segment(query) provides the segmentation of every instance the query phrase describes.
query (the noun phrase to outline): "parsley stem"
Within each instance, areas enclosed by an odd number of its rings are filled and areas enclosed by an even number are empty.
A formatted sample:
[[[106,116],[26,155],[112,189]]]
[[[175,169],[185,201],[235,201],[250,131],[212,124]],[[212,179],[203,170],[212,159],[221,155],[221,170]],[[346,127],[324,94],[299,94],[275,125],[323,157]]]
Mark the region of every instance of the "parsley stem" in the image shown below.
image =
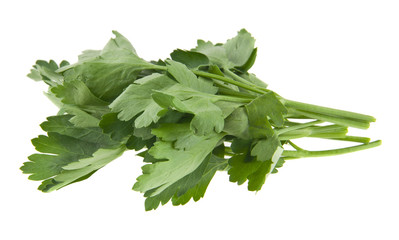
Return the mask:
[[[253,100],[252,99],[246,98],[237,97],[221,95],[217,95],[216,94],[215,99],[222,101],[234,102],[245,103],[249,103]]]
[[[219,88],[218,93],[225,95],[231,96],[240,97],[247,99],[251,99],[251,100],[255,98],[256,97],[248,93],[243,92],[239,92],[229,88],[225,86],[221,83],[217,82],[215,82],[215,86],[216,84]]]
[[[223,82],[229,83],[236,86],[249,90],[253,92],[261,94],[265,94],[267,91],[264,89],[262,89],[262,90],[241,82],[236,81],[230,78],[207,72],[196,70],[192,70],[192,72],[198,76],[214,79],[219,80]]]
[[[257,86],[253,84],[247,80],[239,76],[227,68],[224,68],[223,71],[226,75],[239,82],[245,83],[246,84],[255,86]]]
[[[309,123],[300,124],[293,126],[288,127],[275,130],[276,134],[279,135],[290,131],[297,130],[303,128],[304,128],[318,124],[324,122],[320,120],[315,120],[317,121],[307,122]]]
[[[323,121],[330,122],[341,125],[345,126],[358,128],[361,129],[365,129],[369,128],[369,122],[353,119],[344,118],[337,116],[335,116],[320,114],[316,112],[310,112],[299,110],[289,109],[290,113],[294,113],[308,117],[321,120]]]
[[[287,157],[292,157],[296,158],[301,157],[321,157],[338,155],[343,154],[350,153],[375,147],[381,145],[381,140],[378,140],[373,142],[350,147],[335,149],[329,150],[315,151],[299,150],[295,151],[291,150],[284,150],[283,154],[282,154],[284,158]]]
[[[293,141],[288,140],[289,145],[290,145],[295,149],[298,151],[307,151],[303,149],[298,146],[292,142]]]
[[[326,138],[341,138],[345,137],[348,131],[347,127],[339,125],[335,125],[321,126],[305,126],[305,128],[295,129],[291,131],[283,133],[278,136],[280,140],[287,140],[301,138],[306,137],[321,138],[325,139]]]
[[[296,108],[294,109],[300,110],[317,113],[328,115],[340,116],[345,118],[349,118],[366,122],[375,122],[375,118],[371,116],[357,113],[348,111],[325,107],[320,106],[311,104],[303,103],[295,101],[285,99],[283,100],[282,100],[286,107]]]
[[[366,144],[370,142],[370,138],[365,137],[353,136],[344,136],[346,137],[334,138],[327,138],[333,140],[346,141],[355,142],[364,143]]]
[[[247,84],[253,87],[261,90],[267,92],[268,90],[258,86],[238,75],[232,71],[227,68],[223,69],[224,73],[233,79],[237,81],[242,83]]]
[[[329,139],[333,139],[344,138],[346,134],[346,132],[335,132],[320,134],[313,134],[311,130],[307,129],[300,130],[291,132],[292,133],[286,133],[279,136],[279,140],[286,140],[297,139],[307,137],[318,138]]]

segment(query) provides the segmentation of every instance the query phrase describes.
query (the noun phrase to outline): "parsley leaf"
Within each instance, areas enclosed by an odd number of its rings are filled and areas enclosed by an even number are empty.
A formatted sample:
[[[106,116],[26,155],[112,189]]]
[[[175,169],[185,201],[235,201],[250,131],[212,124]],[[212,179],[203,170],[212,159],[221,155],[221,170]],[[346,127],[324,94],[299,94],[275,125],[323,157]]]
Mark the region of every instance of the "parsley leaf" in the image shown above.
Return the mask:
[[[257,50],[254,48],[255,40],[244,28],[238,32],[237,36],[231,39],[227,40],[227,42],[223,44],[213,44],[212,42],[208,41],[199,40],[197,43],[197,47],[192,50],[203,54],[208,57],[211,63],[215,64],[222,68],[226,68],[228,69],[236,67],[240,67],[244,70],[249,70],[252,66],[255,60]]]
[[[101,148],[94,152],[91,157],[86,158],[82,158],[77,161],[71,162],[66,165],[62,167],[62,171],[53,178],[43,181],[43,182],[39,189],[45,192],[50,192],[61,188],[72,183],[79,181],[82,179],[86,179],[86,177],[90,176],[98,170],[113,160],[121,156],[126,149],[122,146],[114,149],[105,149]]]
[[[237,182],[238,186],[242,184],[248,180],[248,191],[259,191],[263,185],[267,176],[272,173],[282,153],[282,147],[277,147],[270,158],[266,159],[262,159],[261,157],[265,157],[263,153],[258,151],[261,145],[257,144],[258,148],[254,151],[255,150],[250,151],[252,143],[248,141],[241,141],[242,146],[239,149],[238,153],[233,156],[229,159],[229,164],[231,167],[228,172],[229,176],[230,176],[229,180],[232,182]]]
[[[261,138],[271,136],[274,134],[271,123],[270,124],[269,118],[273,124],[279,127],[283,126],[284,122],[284,116],[287,112],[285,107],[277,98],[273,92],[269,92],[256,98],[250,103],[245,106],[248,114],[249,126],[249,131],[251,135],[255,138]]]
[[[190,129],[189,124],[163,124],[158,128],[153,130],[153,133],[161,139],[150,148],[149,152],[154,158],[161,159],[167,159],[167,161],[162,161],[143,166],[143,175],[137,178],[137,181],[133,188],[133,189],[144,193],[150,191],[150,193],[145,196],[152,197],[160,194],[175,183],[181,179],[195,171],[206,159],[207,156],[211,153],[223,136],[222,134],[213,133],[207,136],[200,136],[194,135]],[[182,138],[191,143],[190,145],[184,144],[182,145],[175,142]]]
[[[254,50],[255,40],[245,29],[241,29],[238,33],[237,36],[231,39],[227,40],[227,42],[222,46],[225,48],[227,57],[231,63],[235,66],[240,67],[245,65],[250,58],[253,53]],[[250,68],[251,62],[250,64],[249,62],[245,68]],[[254,58],[252,61],[254,62]]]
[[[214,45],[212,42],[208,41],[206,42],[202,40],[198,40],[197,43],[197,47],[191,50],[193,51],[201,53],[208,57],[209,61],[213,64],[217,65],[223,68],[223,67],[232,68],[234,64],[230,63],[228,60],[225,48],[223,46],[219,45]]]
[[[181,50],[182,49],[178,49],[174,51],[170,54],[170,55],[173,61],[179,62],[185,64],[188,68],[193,69],[195,69],[201,66],[208,65],[209,61],[208,57],[198,52]]]
[[[70,64],[66,61],[62,61],[58,67],[57,63],[53,60],[49,60],[51,61],[47,62],[43,60],[38,60],[31,70],[31,71],[27,76],[32,79],[36,81],[43,81],[47,84],[51,86],[55,86],[62,83],[63,79],[62,75],[61,75],[55,72],[61,67],[64,67]]]
[[[156,66],[138,57],[133,48],[130,48],[124,37],[116,32],[113,32],[116,34],[116,38],[111,40],[104,48],[102,51],[86,52],[77,63],[58,69],[57,72],[63,74],[65,81],[82,80],[95,96],[105,101],[111,101],[118,97],[120,93],[136,79],[140,71],[147,69],[155,69]]]
[[[135,127],[140,128],[149,126],[150,124],[158,121],[164,112],[164,108],[158,105],[157,103],[152,97],[153,92],[157,90],[164,91],[172,86],[176,84],[172,79],[162,74],[155,73],[140,79],[140,82],[130,85],[110,106],[113,112],[118,112],[118,118],[123,121],[127,121],[139,115],[135,120]]]
[[[226,169],[228,165],[226,159],[218,157],[214,155],[211,155],[206,167],[202,174],[201,178],[194,186],[190,186],[188,190],[179,194],[175,194],[172,199],[173,205],[183,205],[187,203],[191,199],[197,201],[205,195],[206,190],[212,179],[217,171],[222,171]]]
[[[42,129],[47,132],[47,136],[41,135],[31,141],[40,154],[34,154],[29,157],[30,162],[25,162],[21,169],[24,173],[31,174],[29,179],[36,180],[45,180],[39,188],[43,191],[51,191],[63,186],[63,184],[56,180],[57,176],[63,173],[64,167],[71,163],[84,159],[92,158],[94,153],[101,149],[114,149],[119,147],[121,143],[111,140],[108,135],[103,134],[101,128],[97,127],[91,127],[85,128],[77,127],[70,123],[71,115],[61,115],[50,117],[41,124]],[[96,157],[92,162],[99,158],[103,154],[100,152]]]
[[[277,149],[281,147],[281,144],[276,134],[268,138],[259,140],[253,147],[251,151],[251,156],[256,156],[258,161],[266,161],[271,159],[277,150]]]
[[[60,108],[72,114],[75,112],[70,110],[74,107],[78,109],[88,113],[92,116],[99,118],[110,111],[108,107],[109,103],[98,98],[92,94],[92,93],[82,81],[78,80],[73,80],[75,81],[65,82],[61,85],[56,86],[51,88],[50,90],[64,105]]]
[[[217,88],[213,86],[213,82],[202,78],[198,78],[193,72],[189,70],[187,66],[181,63],[169,60],[166,61],[167,65],[167,70],[176,80],[178,82],[184,86],[185,86],[197,91],[211,94],[215,94],[217,92]]]
[[[154,100],[162,106],[166,108],[171,107],[181,112],[190,113],[194,115],[194,116],[191,122],[190,127],[194,132],[196,134],[201,135],[205,135],[210,133],[214,131],[219,133],[223,130],[224,122],[223,112],[218,106],[213,103],[211,99],[197,96],[182,100],[172,94],[157,92],[153,94]]]
[[[283,150],[279,141],[276,135],[273,136],[267,139],[260,140],[254,144],[252,140],[248,140],[235,138],[231,145],[231,149],[235,154],[230,158],[228,163],[231,167],[228,172],[230,182],[236,182],[239,186],[248,180],[248,190],[253,191],[259,191],[264,183],[267,176],[273,172],[279,160]],[[280,163],[277,167],[281,167],[283,162],[281,160]]]

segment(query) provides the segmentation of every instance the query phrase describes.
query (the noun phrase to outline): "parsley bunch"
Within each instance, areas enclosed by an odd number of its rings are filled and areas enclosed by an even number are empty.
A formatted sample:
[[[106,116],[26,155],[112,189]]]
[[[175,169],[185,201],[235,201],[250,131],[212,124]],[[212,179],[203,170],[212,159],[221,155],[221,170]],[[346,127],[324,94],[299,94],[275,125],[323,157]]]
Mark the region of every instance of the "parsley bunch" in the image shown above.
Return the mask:
[[[80,55],[77,63],[73,64],[63,61],[59,65],[52,60],[48,62],[38,60],[28,76],[34,80],[45,82],[49,87],[47,97],[61,109],[57,115],[49,117],[40,125],[47,134],[34,138],[32,142],[38,152],[30,156],[20,169],[32,180],[42,180],[39,190],[49,192],[88,178],[98,170],[130,149],[137,150],[145,163],[133,189],[143,193],[146,198],[145,209],[151,210],[171,200],[174,205],[183,205],[191,199],[196,201],[203,197],[207,187],[217,171],[227,171],[230,181],[240,185],[247,181],[249,191],[259,191],[269,175],[277,172],[286,160],[308,157],[331,156],[370,148],[380,145],[381,141],[370,142],[370,138],[347,135],[348,127],[367,129],[370,123],[375,121],[374,117],[366,115],[298,102],[287,99],[268,89],[266,84],[248,71],[254,64],[256,57],[255,39],[243,28],[237,35],[223,44],[200,40],[195,48],[188,50],[177,49],[170,54],[170,59],[148,62],[139,57],[130,42],[115,30],[115,38],[111,39],[102,50],[87,50]],[[305,137],[339,140],[360,143],[354,146],[321,151],[307,151],[293,143],[296,139]],[[285,145],[290,145],[292,150],[284,150]]]

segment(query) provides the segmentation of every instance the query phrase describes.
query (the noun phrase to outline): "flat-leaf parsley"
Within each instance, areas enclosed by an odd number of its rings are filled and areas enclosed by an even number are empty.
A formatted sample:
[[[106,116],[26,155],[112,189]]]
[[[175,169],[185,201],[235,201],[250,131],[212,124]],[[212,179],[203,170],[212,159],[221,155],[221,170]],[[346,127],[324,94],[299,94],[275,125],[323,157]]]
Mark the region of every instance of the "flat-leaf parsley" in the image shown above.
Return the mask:
[[[348,127],[367,129],[375,119],[371,116],[289,100],[268,89],[266,84],[248,71],[255,62],[257,51],[254,38],[243,28],[237,35],[223,44],[200,40],[195,48],[188,50],[177,49],[171,53],[171,58],[163,61],[147,61],[139,57],[130,42],[118,32],[114,31],[115,38],[111,39],[102,50],[87,50],[80,55],[77,63],[73,64],[63,60],[59,65],[52,60],[48,61],[38,60],[28,76],[34,80],[45,82],[49,87],[47,97],[61,109],[57,115],[50,117],[40,125],[47,134],[35,138],[31,141],[39,153],[32,154],[21,168],[23,173],[30,174],[29,179],[43,181],[38,190],[49,192],[88,178],[98,170],[130,149],[138,150],[145,163],[133,189],[143,193],[146,198],[145,209],[151,210],[170,201],[175,205],[183,205],[191,199],[197,201],[204,196],[207,187],[217,171],[227,171],[230,181],[240,185],[247,182],[249,191],[259,191],[269,175],[278,171],[287,160],[309,157],[329,156],[348,153],[375,147],[381,144],[380,140],[371,142],[369,138],[347,135]],[[294,143],[296,139],[306,137],[354,142],[359,144],[342,148],[317,151],[305,150]],[[290,146],[291,150],[283,147]]]

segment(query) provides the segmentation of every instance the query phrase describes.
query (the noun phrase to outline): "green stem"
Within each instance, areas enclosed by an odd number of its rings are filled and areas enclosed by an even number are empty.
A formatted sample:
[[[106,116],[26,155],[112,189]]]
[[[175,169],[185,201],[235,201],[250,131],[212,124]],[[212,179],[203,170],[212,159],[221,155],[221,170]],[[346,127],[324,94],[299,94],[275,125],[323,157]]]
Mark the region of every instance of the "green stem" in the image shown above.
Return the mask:
[[[215,86],[216,84],[219,88],[218,92],[221,94],[231,96],[239,97],[247,99],[250,99],[252,100],[256,97],[248,93],[235,91],[235,90],[226,87],[222,84],[217,82],[215,82]]]
[[[225,74],[235,80],[242,83],[249,85],[253,87],[261,90],[262,91],[267,92],[270,90],[266,89],[265,89],[243,78],[227,68],[225,68],[224,71]]]
[[[155,64],[152,63],[152,65],[151,69],[155,70],[166,71],[169,69],[165,66],[163,66]]]
[[[338,116],[355,120],[357,120],[365,122],[375,122],[376,120],[375,118],[371,116],[358,113],[330,108],[311,104],[303,103],[295,101],[285,99],[283,100],[282,100],[286,107],[290,107],[299,110],[303,110],[303,111],[316,113],[333,116]]]
[[[333,140],[346,141],[362,143],[366,144],[370,142],[370,138],[365,137],[351,136],[343,136],[345,137],[333,138],[325,138],[328,139]]]
[[[280,159],[285,160],[291,160],[300,159],[300,157],[280,157]]]
[[[280,140],[287,140],[301,138],[305,137],[322,138],[342,138],[346,136],[347,132],[348,132],[347,127],[339,125],[329,125],[327,126],[307,126],[307,127],[294,130],[284,133],[278,136]],[[298,125],[293,126],[294,127]]]
[[[253,84],[247,80],[239,76],[227,68],[224,68],[223,71],[226,75],[239,82],[240,82],[250,85],[255,85]]]
[[[222,95],[216,95],[214,96],[213,96],[216,100],[221,101],[233,102],[244,103],[249,103],[253,100],[252,99],[237,97]]]
[[[231,157],[235,155],[235,153],[231,152],[225,152],[224,155],[227,156]]]
[[[368,122],[360,121],[352,120],[354,119],[341,118],[337,116],[333,116],[327,115],[311,112],[302,111],[302,110],[289,109],[290,112],[296,114],[301,115],[312,118],[341,125],[351,127],[362,129],[368,129],[370,124]]]
[[[283,134],[279,136],[279,140],[288,140],[301,138],[308,137],[316,138],[329,139],[337,139],[344,138],[346,133],[342,132],[331,133],[319,134],[312,134],[311,130],[309,129],[305,129],[304,131],[298,132],[289,133]]]
[[[198,76],[200,76],[208,78],[215,79],[219,80],[223,82],[229,83],[231,84],[253,92],[261,94],[265,94],[266,92],[267,91],[256,88],[244,83],[238,82],[230,78],[214,74],[202,71],[196,70],[192,70],[192,72]]]
[[[314,121],[297,125],[284,128],[275,130],[276,134],[278,135],[295,130],[299,130],[298,129],[304,128],[318,124],[324,122],[320,120],[315,120],[317,121]]]
[[[310,151],[302,150],[304,151],[298,150],[299,151],[288,150],[284,150],[283,154],[281,155],[284,157],[297,157],[301,158],[308,157],[321,157],[338,155],[343,154],[350,153],[367,149],[375,147],[381,145],[381,140],[379,140],[366,144],[343,148],[329,150],[315,151]]]
[[[303,149],[298,146],[291,141],[289,139],[288,142],[292,147],[298,151],[307,151]]]

